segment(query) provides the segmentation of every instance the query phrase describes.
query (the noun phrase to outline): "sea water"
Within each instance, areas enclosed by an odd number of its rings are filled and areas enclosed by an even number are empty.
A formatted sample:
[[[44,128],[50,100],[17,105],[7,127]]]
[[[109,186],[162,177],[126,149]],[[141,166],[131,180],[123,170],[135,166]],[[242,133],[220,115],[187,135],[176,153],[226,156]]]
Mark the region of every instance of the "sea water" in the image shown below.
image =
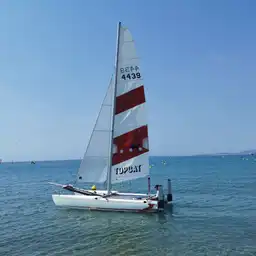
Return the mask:
[[[28,162],[20,163],[4,163],[0,165],[0,255],[14,256],[59,255],[85,255],[96,256],[133,255],[144,256],[157,255],[189,255],[193,256],[200,255],[256,255],[256,156],[219,156],[203,157],[154,157],[150,158],[152,190],[155,184],[162,184],[167,188],[167,179],[171,178],[174,201],[172,207],[166,212],[162,214],[146,214],[88,211],[82,210],[60,209],[54,205],[51,196],[56,191],[56,187],[48,184],[49,181],[65,184],[74,182],[80,161],[54,161],[36,162],[35,166]],[[131,183],[119,184],[114,188],[123,191],[147,192],[147,179],[140,179]]]

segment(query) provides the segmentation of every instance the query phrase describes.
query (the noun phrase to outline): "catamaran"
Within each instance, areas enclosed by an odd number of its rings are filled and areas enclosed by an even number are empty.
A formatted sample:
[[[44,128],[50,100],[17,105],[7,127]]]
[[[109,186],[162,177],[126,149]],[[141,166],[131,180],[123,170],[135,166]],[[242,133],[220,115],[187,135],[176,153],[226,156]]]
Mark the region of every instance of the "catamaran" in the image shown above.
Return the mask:
[[[96,183],[107,184],[107,190],[88,190],[75,187],[72,185],[64,185],[53,183],[60,186],[64,189],[73,192],[73,194],[53,194],[52,199],[56,206],[94,210],[119,211],[146,212],[154,212],[163,211],[166,203],[172,201],[171,187],[170,180],[168,180],[168,195],[164,196],[162,185],[158,185],[158,196],[154,197],[150,193],[149,162],[149,146],[148,127],[145,95],[144,91],[143,78],[138,57],[135,50],[135,45],[130,31],[119,22],[118,26],[116,54],[115,71],[112,77],[106,94],[102,104],[94,127],[77,175],[77,183]],[[130,193],[123,193],[112,190],[112,184],[125,182],[148,177],[148,194]]]

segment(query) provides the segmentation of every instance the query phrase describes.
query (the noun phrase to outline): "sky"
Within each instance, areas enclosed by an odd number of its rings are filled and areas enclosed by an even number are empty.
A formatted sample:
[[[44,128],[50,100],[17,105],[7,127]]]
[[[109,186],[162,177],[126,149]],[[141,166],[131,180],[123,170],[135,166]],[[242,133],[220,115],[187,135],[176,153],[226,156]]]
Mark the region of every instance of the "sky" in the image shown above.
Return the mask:
[[[252,0],[217,0],[213,1],[195,0],[139,0],[120,1],[108,0],[54,0],[23,0],[3,0],[0,5],[0,157],[4,161],[78,159],[83,155],[102,101],[107,89],[114,65],[117,23],[121,21],[132,32],[141,64],[146,92],[149,123],[149,139],[151,155],[189,155],[206,153],[231,152],[256,148],[256,35],[255,31],[256,17],[256,2]]]

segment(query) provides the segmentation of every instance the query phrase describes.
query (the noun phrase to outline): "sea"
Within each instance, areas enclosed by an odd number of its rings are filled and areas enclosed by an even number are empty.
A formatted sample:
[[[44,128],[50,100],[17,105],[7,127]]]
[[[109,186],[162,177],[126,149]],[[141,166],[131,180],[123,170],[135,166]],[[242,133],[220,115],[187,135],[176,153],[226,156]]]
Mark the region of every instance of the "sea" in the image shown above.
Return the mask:
[[[169,256],[231,255],[256,255],[256,156],[206,156],[184,157],[158,157],[150,157],[152,192],[155,184],[162,184],[166,189],[168,177],[172,180],[173,204],[163,213],[129,213],[105,212],[65,209],[60,209],[55,206],[50,195],[54,193],[61,193],[59,189],[47,182],[68,183],[74,183],[80,163],[78,160],[36,162],[34,165],[29,162],[0,164],[0,256],[37,256],[42,255],[57,256],[116,256],[147,256],[154,255]],[[147,179],[134,180],[136,181],[116,185],[115,189],[122,191],[147,192]],[[90,184],[79,184],[85,188]]]

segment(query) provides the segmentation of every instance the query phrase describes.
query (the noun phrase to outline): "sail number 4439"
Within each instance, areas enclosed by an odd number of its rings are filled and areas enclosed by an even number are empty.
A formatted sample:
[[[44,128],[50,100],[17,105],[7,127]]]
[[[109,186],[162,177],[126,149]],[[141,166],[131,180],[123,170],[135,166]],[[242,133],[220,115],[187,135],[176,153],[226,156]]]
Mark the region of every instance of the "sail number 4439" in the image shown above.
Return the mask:
[[[138,66],[129,66],[131,67],[120,68],[121,75],[121,79],[125,80],[128,79],[128,80],[135,79],[140,79],[141,77],[141,75],[139,71],[140,70]]]

